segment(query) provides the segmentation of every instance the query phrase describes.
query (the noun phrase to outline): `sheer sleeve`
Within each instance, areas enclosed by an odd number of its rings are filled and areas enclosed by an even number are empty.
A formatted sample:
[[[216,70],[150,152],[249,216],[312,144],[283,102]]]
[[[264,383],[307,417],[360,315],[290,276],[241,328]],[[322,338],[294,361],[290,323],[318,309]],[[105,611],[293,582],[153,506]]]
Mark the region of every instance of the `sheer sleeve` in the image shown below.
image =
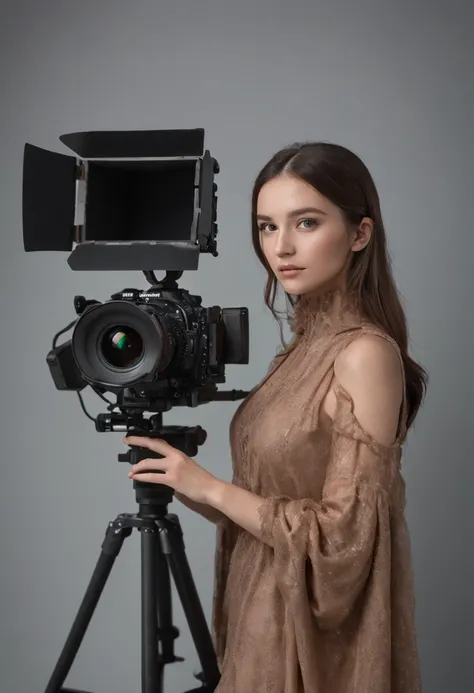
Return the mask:
[[[354,416],[352,399],[337,381],[334,388],[337,401],[336,413],[331,428],[331,442],[330,455],[322,497],[318,500],[308,499],[292,500],[282,497],[267,498],[260,509],[263,537],[273,545],[274,570],[279,590],[290,609],[304,609],[315,617],[322,629],[338,628],[347,617],[371,581],[375,580],[388,589],[390,584],[390,555],[391,551],[390,516],[392,503],[403,503],[403,494],[396,493],[401,447],[399,437],[392,446],[381,445],[365,431]]]
[[[212,635],[218,663],[218,667],[222,667],[223,659],[226,646],[227,624],[228,619],[226,595],[226,584],[231,560],[237,537],[237,526],[225,517],[216,527],[216,543],[212,618]]]

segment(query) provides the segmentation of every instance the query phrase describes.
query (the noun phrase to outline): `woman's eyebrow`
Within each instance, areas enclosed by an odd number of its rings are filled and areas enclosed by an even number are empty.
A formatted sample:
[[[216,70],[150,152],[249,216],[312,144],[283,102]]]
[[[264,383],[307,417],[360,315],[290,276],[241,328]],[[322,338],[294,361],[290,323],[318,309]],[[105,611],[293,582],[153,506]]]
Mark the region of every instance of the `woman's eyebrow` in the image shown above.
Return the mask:
[[[288,213],[288,217],[298,216],[302,214],[311,213],[316,213],[326,215],[326,212],[320,209],[313,207],[304,207],[306,208],[295,209]],[[271,217],[263,214],[257,213],[257,218],[264,220],[270,221]]]

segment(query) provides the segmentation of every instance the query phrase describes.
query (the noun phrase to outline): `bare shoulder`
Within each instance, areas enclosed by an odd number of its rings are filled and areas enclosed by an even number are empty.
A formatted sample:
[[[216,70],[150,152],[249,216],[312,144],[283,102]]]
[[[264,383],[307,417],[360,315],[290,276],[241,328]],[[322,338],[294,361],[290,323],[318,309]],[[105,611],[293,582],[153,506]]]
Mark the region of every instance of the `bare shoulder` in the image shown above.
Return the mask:
[[[396,438],[403,392],[403,380],[400,360],[396,349],[386,338],[373,334],[364,334],[352,341],[336,358],[334,368],[336,378],[353,400],[354,414],[364,430],[380,443],[388,445],[392,444]]]

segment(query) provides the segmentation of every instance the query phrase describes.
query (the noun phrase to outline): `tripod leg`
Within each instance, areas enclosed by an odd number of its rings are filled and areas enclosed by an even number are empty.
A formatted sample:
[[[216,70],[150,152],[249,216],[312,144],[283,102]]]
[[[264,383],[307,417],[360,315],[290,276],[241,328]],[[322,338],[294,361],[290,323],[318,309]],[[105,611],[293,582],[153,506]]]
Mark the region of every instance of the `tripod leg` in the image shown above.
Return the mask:
[[[184,659],[174,655],[174,641],[179,634],[178,630],[172,623],[172,606],[171,585],[168,562],[163,553],[159,536],[159,529],[153,521],[152,526],[141,528],[142,544],[142,693],[159,693],[163,690],[164,680],[164,665]]]
[[[156,565],[157,574],[156,589],[158,596],[157,603],[158,637],[161,647],[161,660],[163,664],[172,663],[178,661],[184,661],[182,657],[176,656],[174,652],[174,641],[179,635],[179,629],[172,624],[173,615],[170,573],[167,559],[163,554],[161,542],[157,535],[156,550]]]
[[[167,556],[172,574],[182,605],[203,671],[203,679],[207,687],[206,690],[213,691],[217,685],[220,675],[213,643],[185,551],[182,531],[177,515],[169,514],[164,521],[166,530],[160,533],[163,553]]]
[[[119,515],[114,521],[109,524],[104,541],[101,548],[101,553],[69,634],[51,677],[44,693],[58,693],[71,668],[108,578],[116,558],[120,551],[124,540],[132,531],[131,527],[124,526],[123,517]]]
[[[158,569],[157,562],[157,549],[158,537],[156,529],[141,528],[141,559],[142,581],[142,693],[160,693],[163,689],[163,666],[159,659],[157,633],[157,610],[156,587]]]

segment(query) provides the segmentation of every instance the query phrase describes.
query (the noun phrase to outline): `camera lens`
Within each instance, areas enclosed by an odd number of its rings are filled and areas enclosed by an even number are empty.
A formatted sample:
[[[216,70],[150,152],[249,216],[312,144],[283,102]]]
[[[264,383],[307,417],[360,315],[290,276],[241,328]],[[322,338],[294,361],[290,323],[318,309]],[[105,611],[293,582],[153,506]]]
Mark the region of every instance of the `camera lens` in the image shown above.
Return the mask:
[[[138,363],[143,353],[143,342],[141,337],[137,331],[128,326],[120,325],[107,330],[101,340],[101,352],[103,356],[109,364],[116,368],[130,368]]]
[[[87,381],[113,388],[130,387],[137,383],[155,381],[168,366],[176,351],[173,327],[166,324],[166,315],[161,315],[156,307],[146,306],[147,310],[142,306],[124,300],[114,300],[101,304],[91,306],[77,321],[71,341],[74,358],[83,376]]]

